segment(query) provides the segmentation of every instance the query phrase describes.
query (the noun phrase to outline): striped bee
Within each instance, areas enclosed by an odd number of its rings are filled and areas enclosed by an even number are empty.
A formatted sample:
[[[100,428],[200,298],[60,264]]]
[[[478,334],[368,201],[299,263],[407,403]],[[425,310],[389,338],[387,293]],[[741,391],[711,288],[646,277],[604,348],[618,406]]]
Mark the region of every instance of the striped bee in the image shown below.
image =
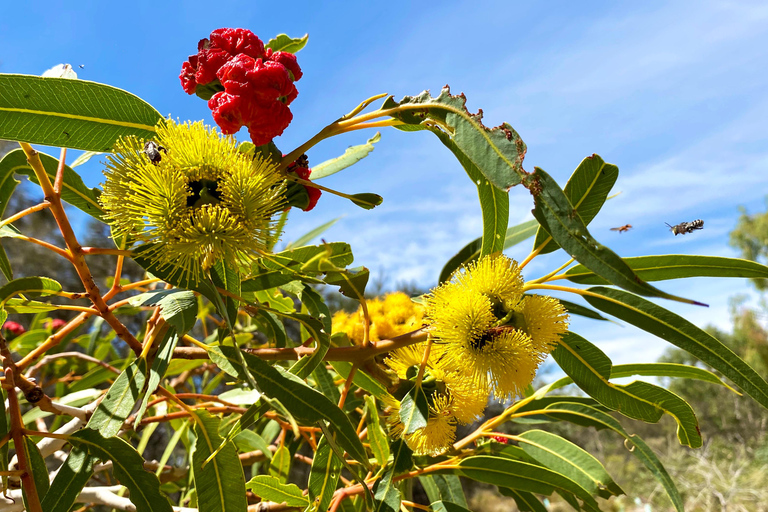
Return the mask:
[[[700,219],[698,219],[691,222],[684,222],[673,226],[666,223],[664,223],[668,226],[675,236],[682,234],[691,233],[695,230],[699,230],[703,229],[704,221]]]

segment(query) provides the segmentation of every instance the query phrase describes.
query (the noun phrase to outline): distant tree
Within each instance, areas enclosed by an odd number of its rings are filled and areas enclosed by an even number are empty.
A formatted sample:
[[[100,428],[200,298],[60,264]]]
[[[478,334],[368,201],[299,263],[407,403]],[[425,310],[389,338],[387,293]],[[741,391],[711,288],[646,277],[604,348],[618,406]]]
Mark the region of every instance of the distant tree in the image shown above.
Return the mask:
[[[740,207],[741,214],[736,227],[731,233],[730,244],[741,251],[741,255],[746,259],[757,261],[763,263],[768,262],[768,211],[763,212],[750,215],[744,207]],[[752,279],[757,289],[761,291],[768,289],[768,279]]]

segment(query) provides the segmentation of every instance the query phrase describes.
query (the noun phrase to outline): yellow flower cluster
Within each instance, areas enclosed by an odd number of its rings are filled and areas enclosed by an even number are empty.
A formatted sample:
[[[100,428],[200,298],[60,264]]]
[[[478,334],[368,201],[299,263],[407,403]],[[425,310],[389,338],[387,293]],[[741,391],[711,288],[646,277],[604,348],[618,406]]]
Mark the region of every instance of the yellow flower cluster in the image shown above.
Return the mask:
[[[523,280],[516,262],[503,255],[494,255],[472,263],[455,273],[450,280],[433,290],[426,298],[425,322],[433,339],[441,346],[445,364],[471,381],[476,386],[491,390],[499,399],[520,394],[532,381],[538,367],[559,341],[560,336],[568,330],[568,316],[564,307],[554,298],[535,295],[523,296]]]
[[[448,369],[441,346],[432,344],[421,386],[429,403],[429,414],[426,426],[406,435],[400,417],[400,402],[391,405],[387,420],[391,434],[396,437],[403,437],[407,444],[417,455],[440,455],[454,442],[457,423],[470,424],[481,415],[487,403],[489,394],[488,390],[476,386],[457,371]],[[394,350],[384,362],[403,381],[414,381],[418,373],[426,347],[425,342]]]
[[[121,139],[114,148],[114,154],[107,157],[106,181],[100,199],[115,236],[125,236],[142,245],[141,254],[162,268],[169,267],[171,275],[178,273],[195,280],[218,260],[224,260],[234,266],[248,264],[265,250],[273,232],[272,215],[284,207],[283,180],[275,164],[238,151],[235,139],[221,135],[201,122],[177,124],[170,119],[157,125],[156,140],[147,142],[131,137]]]
[[[387,294],[384,299],[372,299],[366,301],[371,323],[370,328],[370,341],[374,342],[395,337],[418,329],[423,326],[423,307],[413,302],[405,293],[399,292]],[[336,312],[333,317],[333,332],[344,332],[353,343],[362,344],[364,337],[364,320],[363,311],[360,307],[357,312],[351,314],[343,311]]]

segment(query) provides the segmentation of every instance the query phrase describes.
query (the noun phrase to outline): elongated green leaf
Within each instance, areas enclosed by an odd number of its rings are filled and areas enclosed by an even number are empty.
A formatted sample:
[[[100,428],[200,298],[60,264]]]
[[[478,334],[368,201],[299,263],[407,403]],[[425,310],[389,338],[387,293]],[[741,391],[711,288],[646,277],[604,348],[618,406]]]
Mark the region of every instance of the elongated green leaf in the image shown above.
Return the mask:
[[[594,457],[580,447],[557,435],[539,430],[529,430],[519,436],[521,440],[520,445],[526,453],[547,467],[569,478],[577,483],[592,494],[602,491],[601,496],[605,498],[611,495],[619,495],[625,492],[616,484],[600,462]]]
[[[407,435],[412,433],[421,428],[426,427],[429,414],[429,405],[426,395],[420,385],[412,388],[402,399],[399,413],[401,421],[403,425],[403,433]]]
[[[673,481],[653,451],[639,436],[628,434],[617,420],[608,414],[586,405],[570,403],[557,403],[549,405],[546,409],[547,413],[558,419],[572,422],[584,426],[593,426],[598,429],[610,429],[622,436],[634,448],[630,450],[646,467],[663,486],[672,502],[678,512],[684,512],[682,499]]]
[[[337,217],[309,231],[294,241],[287,244],[286,246],[286,250],[304,246],[313,240],[338,222],[342,217]],[[315,169],[313,173],[317,170]]]
[[[375,508],[373,512],[397,512],[400,510],[402,497],[400,490],[395,486],[393,481],[394,475],[394,471],[390,468],[384,474],[381,479],[376,482],[373,488]]]
[[[8,159],[8,153],[0,159],[0,218],[4,218],[6,208],[14,191],[20,182],[14,178],[13,172],[6,169],[13,166]],[[9,260],[5,251],[0,243],[0,269],[7,281],[13,280],[13,274]],[[10,226],[3,226],[3,231],[7,231],[9,228],[19,232]]]
[[[36,276],[34,277],[23,277],[9,282],[0,288],[0,304],[4,304],[9,299],[17,294],[23,294],[27,296],[33,297],[55,295],[62,290],[61,284],[50,278]]]
[[[582,500],[584,508],[592,511],[599,512],[599,508],[593,497],[584,489],[572,480],[550,469],[530,463],[499,457],[481,455],[467,457],[459,462],[460,474],[469,478],[494,485],[549,495],[554,489],[573,494]]]
[[[192,467],[198,499],[198,507],[201,512],[241,512],[247,508],[247,503],[245,493],[245,479],[242,467],[233,443],[228,442],[206,465],[205,461],[220,447],[223,440],[218,434],[220,420],[204,410],[199,410],[194,412],[197,417],[195,424],[196,439],[192,459]]]
[[[79,175],[70,166],[65,166],[62,185],[62,200],[104,223],[104,213],[98,199],[100,195],[100,190],[96,188],[90,188],[86,186]],[[14,181],[12,177],[14,173],[25,175],[35,184],[39,184],[36,174],[28,162],[25,154],[20,148],[7,154],[0,163],[0,184],[9,180]],[[59,163],[58,159],[44,153],[39,153],[40,159],[50,180],[54,183]]]
[[[26,314],[31,313],[35,314],[43,312],[53,311],[59,309],[55,304],[50,304],[37,301],[13,298],[4,303],[3,309],[9,313],[16,314]]]
[[[252,430],[242,430],[232,439],[239,451],[246,452],[259,450],[270,460],[272,456],[272,453],[267,442],[260,436]]]
[[[96,430],[103,436],[108,438],[116,435],[122,427],[133,409],[141,398],[146,378],[147,366],[146,360],[139,359],[130,364],[118,377],[109,389],[105,397],[98,406],[88,422],[87,427]]]
[[[49,490],[41,504],[42,508],[45,512],[69,512],[76,501],[80,493],[93,474],[93,465],[97,459],[88,454],[86,447],[74,447],[52,481]]]
[[[506,488],[499,488],[500,494],[511,497],[515,500],[518,509],[522,512],[547,512],[546,508],[532,493]]]
[[[430,506],[433,512],[472,512],[466,508],[451,502],[445,501],[439,501],[433,502]]]
[[[308,482],[309,495],[312,502],[316,504],[316,509],[320,511],[327,510],[337,486],[343,465],[341,460],[334,453],[325,435],[318,444],[312,464]]]
[[[646,376],[684,378],[703,381],[721,385],[739,394],[738,392],[723,381],[717,375],[706,369],[687,365],[672,363],[639,363],[633,364],[614,365],[611,370],[611,379],[633,376],[635,375]]]
[[[282,444],[274,453],[271,459],[268,470],[270,476],[271,476],[283,483],[287,483],[292,460],[292,456],[290,450]]]
[[[312,167],[312,171],[310,177],[314,181],[329,176],[353,165],[369,155],[374,149],[374,144],[380,141],[381,135],[378,131],[373,137],[369,138],[365,144],[353,146],[346,149],[344,154],[338,157],[323,162]]]
[[[768,278],[768,266],[744,259],[710,256],[688,255],[658,255],[624,258],[624,262],[642,279],[646,281],[655,281],[694,277],[726,277],[749,278]],[[571,281],[584,284],[610,284],[605,280],[598,276],[583,265],[577,265],[565,272],[565,276]]]
[[[595,217],[604,203],[618,176],[618,167],[612,164],[605,163],[602,158],[597,155],[592,155],[581,162],[569,179],[563,190],[570,203],[578,213],[584,225],[588,225]],[[539,228],[534,243],[534,248],[539,247],[551,236],[543,228]],[[555,241],[550,239],[539,254],[550,253],[560,247]]]
[[[171,512],[172,508],[168,499],[160,490],[160,482],[155,474],[144,469],[144,460],[141,456],[129,443],[118,437],[103,437],[96,431],[89,428],[85,428],[70,436],[70,442],[74,445],[86,449],[90,455],[102,460],[111,460],[114,474],[118,481],[129,490],[131,502],[136,506],[137,512]]]
[[[243,354],[247,365],[262,392],[266,395],[277,399],[299,420],[307,424],[312,424],[322,420],[327,420],[332,430],[337,433],[337,441],[354,458],[365,466],[369,465],[365,450],[346,414],[320,392],[308,386],[301,380],[277,366],[273,367],[257,357],[247,354]],[[240,363],[233,347],[215,347],[209,353],[211,359],[223,370],[238,378],[245,380],[245,370]]]
[[[183,336],[193,327],[197,317],[198,305],[197,300],[193,292],[184,290],[173,289],[169,290],[161,290],[149,292],[134,296],[129,299],[129,304],[135,307],[144,306],[160,306],[160,316],[173,327],[175,328],[179,336]]]
[[[150,138],[154,135],[155,125],[163,118],[153,107],[141,99],[125,91],[107,85],[75,79],[47,78],[26,75],[0,74],[0,112],[4,121],[0,124],[0,138],[54,146],[96,151],[110,151],[119,137],[132,135],[142,138]]]
[[[364,300],[365,291],[370,275],[369,271],[365,266],[337,271],[328,271],[324,279],[324,283],[339,287],[339,291],[344,295],[350,298],[360,301]]]
[[[139,410],[135,415],[134,428],[137,428],[145,412],[149,402],[150,396],[154,393],[165,374],[172,358],[174,350],[180,338],[180,334],[174,329],[168,329],[160,342],[158,349],[152,362],[149,368],[149,373],[146,386]]]
[[[48,472],[45,461],[40,452],[36,444],[28,437],[24,436],[24,447],[25,457],[31,469],[36,494],[42,503],[50,487]],[[26,488],[22,486],[24,502],[28,502]]]
[[[657,422],[663,414],[661,408],[634,395],[627,390],[625,386],[614,384],[609,381],[611,373],[612,364],[609,358],[597,347],[583,338],[572,332],[567,332],[551,355],[564,372],[585,392],[603,405],[628,417],[652,423]]]
[[[103,152],[87,151],[80,155],[77,159],[70,164],[70,167],[73,168],[84,164],[88,162],[92,157],[97,156],[103,154]]]
[[[558,298],[558,302],[565,307],[569,314],[573,314],[597,320],[608,321],[608,319],[604,317],[597,312],[593,310],[578,304]]]
[[[453,272],[462,266],[476,260],[480,257],[482,238],[477,238],[465,246],[447,262],[441,271],[439,278],[440,283],[447,281]],[[506,232],[503,248],[507,249],[529,238],[535,234],[539,225],[538,221],[533,219],[518,225],[509,227]]]
[[[482,112],[470,115],[465,106],[466,100],[463,95],[451,96],[449,87],[444,87],[438,97],[432,98],[427,90],[415,97],[406,96],[399,103],[390,98],[386,100],[382,109],[401,108],[392,116],[407,124],[403,128],[409,131],[427,129],[436,134],[445,145],[447,141],[453,143],[448,147],[458,158],[460,154],[483,174],[488,181],[501,190],[507,190],[520,182],[523,175],[522,163],[527,147],[512,127],[505,123],[498,127],[489,129],[482,124]]]
[[[309,501],[307,497],[303,496],[300,488],[294,484],[289,484],[283,483],[276,478],[266,475],[257,475],[246,483],[246,488],[252,491],[264,501],[271,501],[279,504],[284,503],[290,507],[305,507],[309,505]]]
[[[561,342],[552,354],[557,362],[579,387],[602,404],[629,417],[652,423],[656,423],[664,412],[670,414],[678,424],[678,437],[681,443],[694,448],[701,447],[702,440],[695,415],[689,405],[674,393],[649,383],[638,381],[623,385],[615,384],[609,381],[612,364],[606,355],[590,342],[569,331],[561,338]]]
[[[584,298],[594,307],[649,332],[690,353],[728,378],[764,407],[768,407],[768,383],[745,362],[717,339],[683,318],[645,299],[623,291],[602,287],[594,287],[587,290],[593,294]]]
[[[271,39],[265,44],[265,48],[269,48],[275,51],[281,51],[295,54],[305,46],[308,40],[308,34],[306,34],[300,38],[292,38],[284,34],[280,34]]]
[[[372,394],[376,398],[386,401],[390,403],[396,400],[379,381],[370,376],[364,371],[358,368],[353,377],[353,383],[357,386]],[[334,370],[345,379],[347,379],[352,369],[352,364],[344,361],[329,361]]]
[[[423,475],[419,476],[419,480],[428,497],[431,502],[442,501],[448,501],[459,505],[466,508],[467,504],[466,498],[458,475],[444,474],[435,474],[433,475]]]
[[[526,185],[533,193],[535,206],[533,212],[534,216],[559,245],[572,257],[594,272],[615,285],[637,294],[659,297],[677,301],[698,304],[698,302],[677,297],[664,292],[642,281],[618,255],[608,248],[599,244],[589,233],[584,223],[563,192],[554,180],[540,168],[536,168],[534,173],[528,177]]]
[[[379,417],[374,396],[366,395],[365,399],[367,415],[367,425],[368,439],[371,450],[379,465],[383,467],[385,466],[390,454],[386,434]]]

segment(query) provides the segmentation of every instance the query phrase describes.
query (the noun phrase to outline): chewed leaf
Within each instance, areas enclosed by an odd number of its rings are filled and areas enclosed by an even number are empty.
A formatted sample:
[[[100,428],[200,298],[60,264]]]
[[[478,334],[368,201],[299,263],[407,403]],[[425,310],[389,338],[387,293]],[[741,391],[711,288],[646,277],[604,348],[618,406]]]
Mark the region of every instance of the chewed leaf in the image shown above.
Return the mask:
[[[447,137],[455,144],[458,159],[465,158],[472,162],[491,183],[503,191],[520,183],[525,172],[522,168],[522,162],[526,152],[526,147],[519,135],[511,126],[505,123],[495,128],[488,128],[482,124],[482,109],[476,114],[470,114],[466,107],[466,97],[462,94],[456,96],[450,95],[450,87],[444,87],[439,96],[433,98],[427,90],[415,97],[406,96],[398,103],[391,97],[384,102],[383,109],[401,108],[390,114],[408,126],[398,126],[407,130],[428,129],[443,139]]]

